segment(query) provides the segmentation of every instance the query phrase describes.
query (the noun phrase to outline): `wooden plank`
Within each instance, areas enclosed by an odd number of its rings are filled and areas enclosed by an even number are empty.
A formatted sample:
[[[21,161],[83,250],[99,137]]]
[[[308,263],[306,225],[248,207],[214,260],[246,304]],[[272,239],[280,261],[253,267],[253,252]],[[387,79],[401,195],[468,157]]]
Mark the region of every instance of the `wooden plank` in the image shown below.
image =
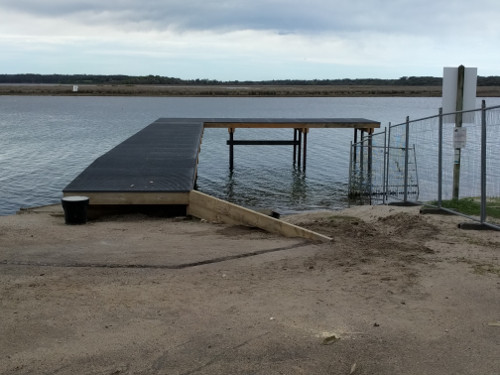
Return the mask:
[[[298,129],[311,128],[350,128],[371,129],[380,127],[380,122],[375,121],[362,118],[228,118],[208,119],[203,119],[204,128],[292,128]]]
[[[232,140],[234,141],[229,140],[225,142],[228,145],[282,145],[299,145],[298,141],[292,141],[294,140],[289,141],[285,140]]]
[[[288,237],[297,237],[304,238],[316,241],[327,242],[332,241],[332,238],[271,217],[257,212],[231,203],[194,190],[190,192],[189,200],[189,204],[187,212],[190,215],[211,221],[252,226],[260,228],[272,233],[279,234]]]
[[[92,205],[188,205],[189,201],[189,192],[170,193],[166,192],[138,192],[134,193],[130,192],[83,192],[65,192],[63,196],[73,196],[77,195],[89,197],[89,204]]]
[[[360,122],[344,122],[340,123],[332,122],[322,122],[314,123],[308,122],[298,123],[294,122],[288,123],[252,123],[254,122],[245,123],[213,122],[215,123],[205,122],[204,125],[205,128],[272,128],[293,128],[297,129],[308,128],[348,128],[367,129],[380,128],[380,123],[372,122],[368,123]]]

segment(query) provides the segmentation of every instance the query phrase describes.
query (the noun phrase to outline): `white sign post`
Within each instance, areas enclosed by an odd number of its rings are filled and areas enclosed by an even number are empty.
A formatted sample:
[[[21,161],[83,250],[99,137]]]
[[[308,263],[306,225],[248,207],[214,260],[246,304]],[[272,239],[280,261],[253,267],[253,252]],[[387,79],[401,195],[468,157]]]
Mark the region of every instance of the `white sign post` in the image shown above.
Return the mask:
[[[461,112],[475,109],[477,80],[477,68],[466,68],[462,65],[457,68],[444,68],[443,77],[443,113],[455,113],[453,114],[444,116],[443,123],[455,123],[454,142],[455,154],[453,176],[453,188],[452,199],[459,199],[460,162],[461,156],[461,149],[465,147],[466,135],[466,131],[462,127],[463,123],[474,123],[474,113],[463,113]]]
[[[443,113],[453,113],[457,111],[466,111],[476,109],[477,68],[465,68],[462,66],[458,68],[453,68],[445,67],[443,71],[442,103]],[[462,123],[474,123],[474,117],[473,113],[464,113],[462,119]],[[444,116],[443,123],[457,123],[455,115]],[[461,70],[463,70],[463,76],[459,80],[459,75],[462,74]]]

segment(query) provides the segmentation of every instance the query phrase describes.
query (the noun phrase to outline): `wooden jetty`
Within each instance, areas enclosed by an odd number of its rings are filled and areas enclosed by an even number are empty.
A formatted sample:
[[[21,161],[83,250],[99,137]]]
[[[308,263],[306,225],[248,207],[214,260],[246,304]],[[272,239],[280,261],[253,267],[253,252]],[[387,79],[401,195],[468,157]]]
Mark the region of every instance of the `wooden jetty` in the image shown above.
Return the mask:
[[[191,213],[198,212],[197,216],[208,215],[210,210],[221,221],[228,221],[228,211],[237,212],[232,221],[246,222],[241,217],[249,214],[235,208],[221,208],[224,203],[206,203],[214,197],[209,197],[195,191],[198,159],[204,128],[227,128],[229,133],[229,169],[234,169],[234,159],[233,147],[239,145],[293,145],[293,162],[306,169],[307,135],[310,128],[350,128],[370,132],[379,127],[380,122],[359,118],[315,118],[311,119],[279,118],[160,118],[97,159],[70,183],[63,190],[64,196],[89,196],[90,207],[129,206],[139,205],[146,206],[173,206],[183,208],[183,212]],[[293,130],[293,139],[284,141],[270,140],[235,140],[234,135],[237,128],[289,128]],[[203,200],[206,208],[200,209]]]

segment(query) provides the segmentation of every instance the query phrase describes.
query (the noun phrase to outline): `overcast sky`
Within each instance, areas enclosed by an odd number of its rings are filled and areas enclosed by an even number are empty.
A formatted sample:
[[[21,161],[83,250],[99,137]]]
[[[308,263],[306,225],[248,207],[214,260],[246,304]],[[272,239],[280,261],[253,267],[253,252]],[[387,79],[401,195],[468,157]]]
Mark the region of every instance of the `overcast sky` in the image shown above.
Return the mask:
[[[479,76],[500,75],[500,1],[496,0],[203,0],[0,0],[0,73],[30,73],[159,75],[188,79],[203,78],[223,80],[314,79],[343,78],[398,78],[402,76],[442,76],[443,67],[463,65],[478,68]]]

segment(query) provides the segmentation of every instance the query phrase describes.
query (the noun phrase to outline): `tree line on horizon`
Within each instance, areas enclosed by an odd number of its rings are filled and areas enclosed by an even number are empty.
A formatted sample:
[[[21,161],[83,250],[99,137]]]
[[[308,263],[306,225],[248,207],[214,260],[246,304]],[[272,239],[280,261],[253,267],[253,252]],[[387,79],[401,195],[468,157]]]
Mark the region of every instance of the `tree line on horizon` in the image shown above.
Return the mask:
[[[195,86],[240,85],[324,85],[353,86],[357,85],[380,86],[442,86],[442,77],[422,76],[405,76],[398,79],[379,79],[375,78],[353,79],[317,79],[309,80],[295,79],[252,81],[222,81],[207,79],[195,79],[187,80],[178,78],[155,75],[140,76],[114,75],[72,74],[67,75],[63,74],[31,74],[0,74],[0,84],[98,84],[125,85],[191,85]],[[477,81],[478,86],[500,86],[500,76],[478,76]]]

